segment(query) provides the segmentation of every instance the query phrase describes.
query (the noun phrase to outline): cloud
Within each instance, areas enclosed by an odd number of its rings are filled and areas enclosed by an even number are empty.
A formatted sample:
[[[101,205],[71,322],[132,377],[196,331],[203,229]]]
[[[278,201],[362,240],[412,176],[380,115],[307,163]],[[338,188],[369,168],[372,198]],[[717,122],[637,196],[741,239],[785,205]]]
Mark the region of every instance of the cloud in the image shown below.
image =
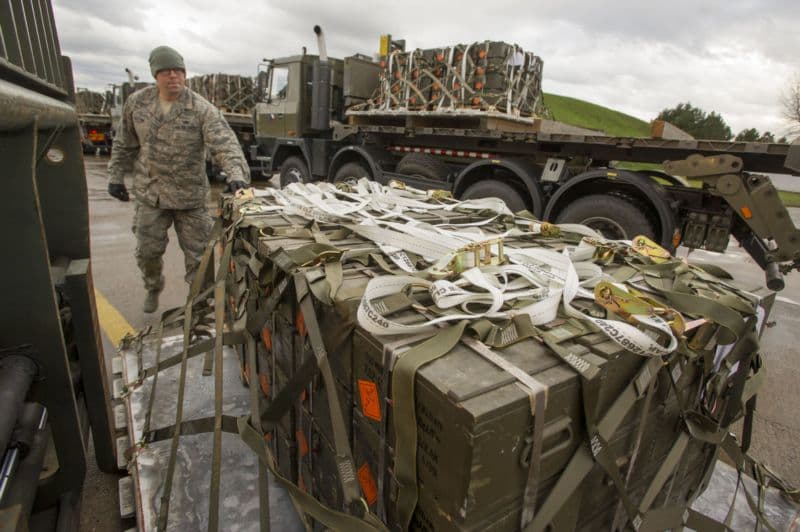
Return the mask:
[[[60,18],[71,15],[85,21],[98,20],[118,28],[131,28],[136,30],[145,31],[146,29],[143,23],[143,14],[154,5],[149,2],[138,2],[134,3],[127,0],[60,0],[54,3],[54,8],[57,24],[61,30]]]
[[[612,3],[587,0],[460,2],[456,8],[452,3],[411,0],[403,2],[374,2],[295,0],[226,3],[215,0],[130,5],[119,2],[57,0],[55,14],[64,52],[72,55],[76,80],[92,88],[123,80],[125,66],[148,78],[147,55],[155,45],[170,44],[184,55],[190,75],[215,72],[253,75],[261,58],[299,54],[303,46],[311,53],[317,53],[313,25],[320,24],[326,32],[328,53],[335,58],[357,53],[375,54],[380,34],[391,33],[395,39],[406,39],[408,48],[441,46],[487,39],[515,42],[545,59],[544,90],[587,100],[650,120],[661,110],[687,100],[707,111],[719,112],[735,132],[748,127],[783,131],[780,95],[797,69],[796,50],[800,48],[800,2],[789,0],[674,1],[661,3],[621,0]]]

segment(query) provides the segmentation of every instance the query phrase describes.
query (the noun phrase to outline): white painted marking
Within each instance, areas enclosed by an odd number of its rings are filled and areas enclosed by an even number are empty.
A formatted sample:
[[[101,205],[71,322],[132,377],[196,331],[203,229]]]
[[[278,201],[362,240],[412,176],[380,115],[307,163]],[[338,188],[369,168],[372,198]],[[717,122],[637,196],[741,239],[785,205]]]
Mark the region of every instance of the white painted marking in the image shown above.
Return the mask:
[[[135,516],[135,506],[134,485],[132,477],[126,476],[119,479],[118,485],[119,495],[119,499],[120,517],[125,519]]]
[[[117,463],[118,467],[121,471],[127,469],[127,460],[125,456],[125,453],[129,447],[129,439],[127,435],[116,438]]]

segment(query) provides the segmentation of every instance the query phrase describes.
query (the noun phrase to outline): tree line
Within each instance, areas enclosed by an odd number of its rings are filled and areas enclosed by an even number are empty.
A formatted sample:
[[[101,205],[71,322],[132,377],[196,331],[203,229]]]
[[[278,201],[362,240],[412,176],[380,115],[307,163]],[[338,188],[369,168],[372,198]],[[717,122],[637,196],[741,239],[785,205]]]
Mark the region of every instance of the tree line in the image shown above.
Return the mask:
[[[774,143],[787,143],[788,139],[785,135],[776,139],[775,134],[769,131],[760,132],[755,128],[748,128],[744,129],[734,136],[731,128],[727,125],[722,116],[714,111],[708,113],[697,107],[693,106],[690,102],[680,103],[675,107],[662,110],[656,119],[669,122],[698,139],[729,140]],[[796,116],[792,117],[785,101],[784,104],[786,117],[800,123],[800,84],[792,96],[797,110]]]

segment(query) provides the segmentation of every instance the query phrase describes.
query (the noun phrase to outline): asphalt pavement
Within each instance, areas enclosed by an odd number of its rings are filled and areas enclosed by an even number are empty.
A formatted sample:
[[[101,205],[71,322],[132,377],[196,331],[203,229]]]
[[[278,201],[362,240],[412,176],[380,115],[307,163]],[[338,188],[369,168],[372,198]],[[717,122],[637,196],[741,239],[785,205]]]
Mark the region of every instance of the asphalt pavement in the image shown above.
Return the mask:
[[[158,322],[160,312],[183,304],[189,288],[183,280],[184,269],[182,256],[174,230],[170,229],[170,240],[165,257],[166,288],[161,295],[159,313],[143,314],[142,307],[145,293],[140,275],[134,259],[135,239],[131,231],[133,203],[122,203],[107,195],[106,157],[87,156],[85,160],[89,198],[92,264],[107,363],[116,351],[114,343],[127,328],[138,329]],[[800,341],[800,273],[796,272],[787,276],[786,289],[779,294],[762,341],[762,353],[767,369],[767,381],[759,396],[754,425],[752,453],[794,485],[800,484],[800,396],[797,384],[800,380]],[[117,507],[116,488],[117,476],[104,474],[91,467],[86,482],[81,530],[120,530]],[[733,241],[725,255],[696,251],[689,254],[689,260],[695,262],[712,262],[730,271],[745,288],[752,289],[765,285],[763,273],[747,254]],[[208,208],[216,209],[216,202],[223,185],[214,184]],[[795,179],[800,192],[800,178],[790,177],[786,185],[781,181],[779,188],[794,187]],[[800,226],[800,209],[790,209],[795,224]]]
[[[785,174],[767,174],[773,182],[775,186],[778,190],[794,192],[800,192],[800,176],[797,176]]]

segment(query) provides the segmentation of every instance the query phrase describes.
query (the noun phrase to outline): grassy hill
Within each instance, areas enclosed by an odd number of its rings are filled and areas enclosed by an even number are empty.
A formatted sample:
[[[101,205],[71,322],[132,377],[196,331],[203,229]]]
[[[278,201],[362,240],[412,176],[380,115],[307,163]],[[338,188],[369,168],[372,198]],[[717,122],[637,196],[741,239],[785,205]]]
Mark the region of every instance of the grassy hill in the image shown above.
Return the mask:
[[[544,102],[555,120],[579,127],[601,130],[612,136],[646,137],[650,135],[650,124],[642,120],[608,108],[585,101],[569,97],[545,93]]]
[[[600,130],[611,136],[650,137],[650,124],[642,120],[611,109],[582,100],[569,97],[545,93],[544,101],[551,113],[553,119],[562,122],[579,127]],[[793,207],[800,207],[800,193],[779,191],[781,198],[786,206]],[[660,168],[660,165],[637,163],[621,163],[619,167],[634,169],[651,168]]]

